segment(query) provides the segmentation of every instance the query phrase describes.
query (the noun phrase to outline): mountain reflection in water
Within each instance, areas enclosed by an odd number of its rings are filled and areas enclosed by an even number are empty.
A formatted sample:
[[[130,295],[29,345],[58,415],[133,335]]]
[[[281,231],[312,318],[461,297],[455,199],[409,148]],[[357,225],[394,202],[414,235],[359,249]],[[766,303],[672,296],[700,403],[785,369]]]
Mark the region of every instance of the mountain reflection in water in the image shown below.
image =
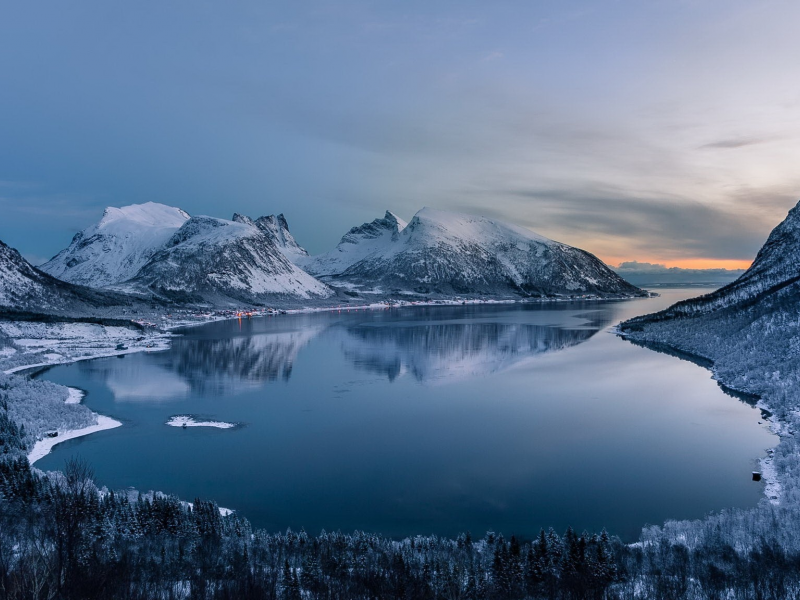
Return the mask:
[[[420,382],[431,383],[501,372],[540,354],[561,350],[584,342],[610,323],[611,310],[524,311],[512,319],[499,314],[497,320],[486,317],[485,311],[476,323],[463,308],[438,307],[427,311],[429,319],[419,318],[421,311],[409,316],[408,311],[354,312],[332,319],[327,315],[297,315],[238,322],[220,322],[197,330],[189,329],[176,339],[159,366],[180,377],[197,394],[229,393],[277,380],[288,381],[300,350],[318,340],[332,341],[340,347],[344,357],[359,370],[386,376],[390,381],[407,374]],[[137,386],[151,391],[153,385],[143,383],[144,378],[124,373],[131,366],[121,362],[108,368],[109,387],[127,390],[118,399],[134,396]],[[151,397],[158,401],[171,389],[184,393],[173,381]]]
[[[446,379],[454,379],[500,372],[539,354],[561,350],[585,342],[604,326],[601,321],[586,329],[566,329],[540,325],[496,323],[460,323],[395,325],[387,328],[369,324],[347,327],[342,330],[342,352],[355,367],[366,371],[386,375],[390,381],[407,373],[420,382],[434,382]]]

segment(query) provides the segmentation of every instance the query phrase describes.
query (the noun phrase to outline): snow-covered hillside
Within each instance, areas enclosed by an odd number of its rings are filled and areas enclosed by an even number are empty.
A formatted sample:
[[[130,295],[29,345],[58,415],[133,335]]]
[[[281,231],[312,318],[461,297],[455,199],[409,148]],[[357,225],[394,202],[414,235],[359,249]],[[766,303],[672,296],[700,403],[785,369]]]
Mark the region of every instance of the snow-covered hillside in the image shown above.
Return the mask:
[[[329,297],[332,290],[296,266],[290,258],[308,256],[290,234],[284,215],[263,217],[255,221],[237,214],[232,221],[201,216],[191,217],[179,208],[149,202],[120,208],[108,207],[101,220],[76,235],[69,246],[41,268],[64,281],[125,292],[153,294],[177,301],[229,304],[233,302],[262,303],[280,300],[300,300]]]
[[[188,214],[181,209],[151,202],[144,204],[106,208],[101,220],[75,235],[70,245],[39,268],[63,281],[93,287],[103,287],[125,281],[133,277],[189,218]]]
[[[545,238],[524,228],[482,217],[445,212],[424,208],[417,213],[407,225],[389,211],[383,218],[350,230],[333,251],[298,262],[311,273],[334,285],[386,293],[407,292],[420,294],[465,295],[577,296],[582,295],[643,295],[643,291],[626,282],[588,252]]]
[[[134,278],[119,288],[127,291],[146,290],[177,300],[189,301],[265,303],[281,299],[299,299],[324,298],[333,294],[329,288],[287,260],[272,240],[255,225],[247,222],[237,222],[198,215],[185,222],[139,271]]]
[[[0,312],[23,312],[44,313],[57,315],[94,316],[111,313],[120,314],[137,308],[141,309],[140,303],[123,295],[74,285],[59,280],[39,270],[28,263],[17,250],[9,247],[0,240]]]

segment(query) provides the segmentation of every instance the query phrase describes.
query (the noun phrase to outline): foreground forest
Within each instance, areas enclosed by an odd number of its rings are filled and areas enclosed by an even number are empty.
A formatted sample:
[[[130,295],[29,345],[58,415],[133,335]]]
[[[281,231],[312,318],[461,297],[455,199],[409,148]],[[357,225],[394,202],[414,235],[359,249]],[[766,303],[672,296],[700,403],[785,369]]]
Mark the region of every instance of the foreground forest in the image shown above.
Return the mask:
[[[30,387],[39,384],[23,377],[7,377],[0,391],[0,599],[180,598],[281,599],[320,598],[496,599],[551,598],[557,599],[718,598],[788,599],[800,596],[800,516],[798,511],[764,502],[758,510],[725,512],[698,523],[673,523],[644,530],[640,542],[629,546],[605,534],[543,532],[533,541],[489,533],[477,541],[466,534],[454,539],[421,536],[397,541],[372,533],[271,533],[252,529],[247,521],[235,514],[223,517],[215,504],[196,499],[191,505],[173,497],[132,492],[116,493],[95,487],[90,466],[77,460],[67,464],[63,473],[44,473],[30,467],[26,455],[32,440],[10,416],[10,405],[31,400]]]

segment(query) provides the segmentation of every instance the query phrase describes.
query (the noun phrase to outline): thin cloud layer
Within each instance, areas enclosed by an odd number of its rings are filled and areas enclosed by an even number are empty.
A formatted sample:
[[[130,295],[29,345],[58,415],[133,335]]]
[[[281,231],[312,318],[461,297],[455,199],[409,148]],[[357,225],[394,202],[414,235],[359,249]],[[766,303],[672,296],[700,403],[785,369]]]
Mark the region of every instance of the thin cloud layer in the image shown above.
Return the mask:
[[[0,136],[0,182],[37,182],[34,190],[0,183],[4,216],[0,237],[30,255],[49,256],[66,245],[72,232],[99,218],[102,206],[154,201],[180,206],[191,213],[228,217],[233,209],[248,214],[285,213],[298,240],[313,253],[330,249],[346,229],[392,209],[407,218],[424,205],[486,214],[529,226],[539,232],[585,248],[607,260],[750,259],[768,233],[800,196],[796,159],[800,151],[800,82],[791,76],[800,47],[794,24],[800,20],[800,4],[784,1],[711,0],[701,3],[614,1],[545,3],[509,2],[438,5],[413,1],[396,5],[361,2],[194,4],[142,2],[110,11],[98,0],[69,6],[54,2],[45,9],[23,4],[7,8],[0,23]]]

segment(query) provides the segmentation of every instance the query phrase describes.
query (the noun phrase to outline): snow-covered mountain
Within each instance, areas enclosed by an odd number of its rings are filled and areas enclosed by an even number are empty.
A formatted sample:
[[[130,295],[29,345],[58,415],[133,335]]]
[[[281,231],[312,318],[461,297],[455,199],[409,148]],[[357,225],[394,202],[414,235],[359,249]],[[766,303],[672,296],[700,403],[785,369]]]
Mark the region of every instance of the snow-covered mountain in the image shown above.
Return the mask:
[[[385,216],[359,226],[351,228],[342,238],[339,244],[332,251],[312,257],[295,259],[295,262],[309,272],[318,276],[335,276],[341,274],[354,265],[373,256],[377,256],[386,251],[399,240],[399,235],[408,224],[389,211],[386,211]]]
[[[289,230],[287,222],[283,214],[276,215],[263,216],[255,220],[237,213],[233,217],[233,221],[254,225],[260,229],[266,236],[270,238],[281,252],[290,260],[298,264],[306,257],[308,257],[308,252],[301,246],[296,241]]]
[[[385,293],[408,292],[422,294],[456,295],[545,296],[557,295],[574,296],[589,294],[604,295],[644,295],[643,291],[626,282],[590,253],[543,237],[524,228],[481,217],[440,211],[424,208],[417,213],[407,225],[388,211],[383,218],[350,230],[333,251],[297,262],[309,272],[334,285]]]
[[[27,312],[61,315],[70,314],[76,316],[96,316],[109,310],[121,313],[123,308],[142,308],[137,300],[130,299],[120,294],[92,289],[67,283],[53,277],[32,266],[21,256],[19,252],[0,241],[0,313],[12,313]]]
[[[178,301],[223,303],[238,302],[255,303],[329,297],[332,290],[296,266],[288,257],[308,256],[291,235],[283,215],[263,217],[255,221],[237,214],[232,221],[201,216],[192,217],[179,208],[150,202],[121,208],[107,207],[101,220],[76,235],[69,246],[40,268],[63,281],[99,288],[109,288],[123,292],[152,293]]]
[[[132,278],[190,217],[181,209],[151,202],[143,204],[106,208],[101,220],[75,235],[69,246],[39,268],[57,278],[67,282],[94,287],[103,287],[122,282]]]
[[[304,299],[329,297],[333,292],[328,287],[296,266],[286,258],[272,240],[255,224],[241,220],[237,222],[205,216],[192,217],[179,228],[139,271],[134,278],[120,287],[125,290],[147,290],[156,294],[183,301],[238,302],[258,303],[270,302],[280,299]]]
[[[782,296],[786,295],[785,288],[796,288],[800,279],[800,202],[790,210],[785,220],[775,227],[758,253],[751,266],[741,276],[731,283],[709,294],[678,303],[656,315],[642,317],[641,320],[665,319],[684,316],[703,315],[727,309],[750,307],[778,294]]]

